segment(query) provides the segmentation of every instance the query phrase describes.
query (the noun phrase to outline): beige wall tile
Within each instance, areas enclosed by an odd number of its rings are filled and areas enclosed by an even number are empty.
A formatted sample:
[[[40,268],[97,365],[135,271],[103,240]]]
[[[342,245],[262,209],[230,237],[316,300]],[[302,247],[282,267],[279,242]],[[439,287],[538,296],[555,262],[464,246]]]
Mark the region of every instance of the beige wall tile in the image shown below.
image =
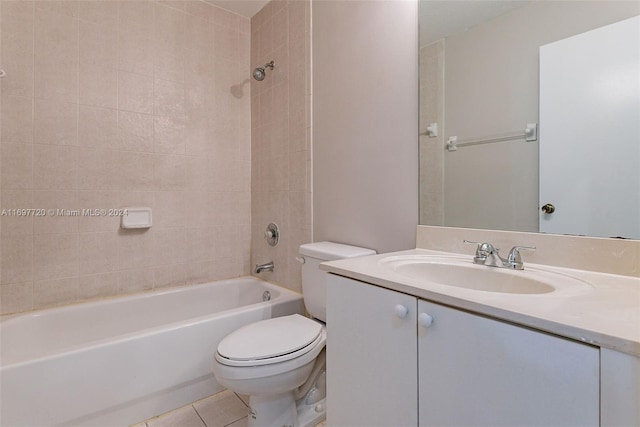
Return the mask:
[[[198,191],[189,191],[185,193],[186,197],[185,208],[186,212],[185,219],[187,220],[188,227],[198,227],[198,228],[210,226],[214,220],[214,213],[217,208],[210,197],[210,192],[203,190]]]
[[[154,236],[153,257],[153,266],[162,266],[176,263],[183,264],[186,260],[186,249],[187,243],[184,228],[168,228],[164,229],[158,229]]]
[[[182,11],[159,4],[155,4],[154,39],[156,52],[166,55],[179,57],[183,54],[183,50],[185,46],[185,26],[186,24],[185,15]]]
[[[78,188],[78,151],[77,147],[65,146],[54,146],[34,144],[33,164],[34,188],[41,190],[74,190]]]
[[[7,76],[1,80],[2,94],[6,96],[11,95],[33,97],[33,55],[34,33],[34,9],[33,2],[25,1],[2,1],[0,5],[0,36],[2,40],[2,68],[7,72]]]
[[[118,143],[117,147],[122,150],[130,151],[153,152],[154,148],[153,137],[153,115],[123,111],[118,111]]]
[[[112,190],[117,188],[118,182],[118,177],[114,175],[113,167],[115,151],[101,148],[78,148],[78,189],[83,190]]]
[[[166,266],[158,267],[153,269],[154,279],[154,289],[159,288],[184,285],[186,282],[186,264],[172,264]]]
[[[1,104],[1,112],[2,116],[0,138],[3,143],[29,143],[33,142],[33,99],[19,96],[6,95],[3,93]]]
[[[174,56],[169,54],[159,53],[154,57],[154,76],[161,79],[183,83],[185,78],[185,61],[183,56]]]
[[[118,60],[118,40],[117,27],[114,25],[104,25],[94,22],[79,21],[79,62],[103,67],[115,68]],[[93,1],[95,2],[81,2],[82,4],[89,3],[101,4],[106,2]]]
[[[185,3],[185,13],[208,20],[213,20],[214,7],[210,4],[204,1],[198,0],[186,0]]]
[[[118,217],[51,215],[35,218],[2,218],[1,286],[6,285],[1,310],[20,311],[123,293],[225,278],[249,273],[251,233],[251,202],[250,25],[248,20],[200,1],[170,3],[98,0],[90,2],[0,2],[1,59],[10,76],[2,80],[3,99],[0,138],[0,203],[67,210],[122,208],[128,206],[148,206],[154,209],[154,228],[146,231],[120,230]],[[215,223],[227,229],[216,236],[211,225]]]
[[[155,115],[179,118],[183,118],[185,115],[184,105],[185,101],[185,93],[184,84],[160,79],[154,79],[154,88],[153,111]]]
[[[78,133],[78,145],[82,147],[105,148],[113,148],[117,147],[118,137],[118,110],[101,108],[83,105],[79,105]]]
[[[122,110],[144,113],[153,113],[153,81],[152,77],[122,71],[118,73],[118,108]]]
[[[0,171],[0,181],[3,189],[33,189],[33,144],[0,144],[1,155],[0,162],[1,166]]]
[[[79,2],[72,0],[36,0],[35,3],[36,8],[42,10],[76,18],[78,17],[78,10]]]
[[[34,309],[71,303],[77,301],[78,297],[78,277],[69,277],[55,280],[46,280],[34,282],[34,299],[33,303]]]
[[[2,51],[3,66],[8,73],[10,69],[9,66],[10,62],[16,61],[24,64],[33,62],[34,28],[34,16],[35,11],[33,2],[27,1],[4,1],[0,3],[0,36],[3,42]],[[5,84],[3,79],[3,91],[5,88]],[[29,94],[21,94],[26,96]]]
[[[0,265],[1,269],[0,276],[0,283],[4,285],[14,283],[29,282],[33,280],[33,246],[34,240],[32,235],[21,235],[7,236],[3,235],[0,244]]]
[[[27,283],[9,284],[0,286],[0,315],[28,311],[33,308],[33,282],[25,282]]]
[[[167,191],[178,191],[185,190],[187,186],[186,180],[187,166],[187,157],[179,155],[157,155],[155,158],[155,164],[154,168],[155,174],[155,187],[160,190]]]
[[[113,273],[108,273],[85,276],[80,276],[78,279],[78,299],[82,300],[87,299],[111,296],[118,294],[118,273],[112,272]]]
[[[78,92],[78,21],[68,14],[70,8],[61,6],[53,7],[54,2],[43,2],[36,5],[35,22],[35,96],[39,98],[54,99],[70,102],[77,102]],[[39,7],[51,3],[51,7]]]
[[[185,211],[186,199],[186,194],[181,191],[164,191],[155,193],[155,210],[153,220],[155,226],[159,228],[172,227],[178,227],[185,226],[184,220],[187,215]]]
[[[186,2],[183,0],[158,0],[158,3],[164,6],[168,6],[168,7],[177,9],[178,10],[183,11],[185,10]]]
[[[36,209],[33,200],[33,190],[3,190],[0,195],[0,210],[27,209]],[[33,215],[23,215],[17,216],[12,214],[10,215],[3,215],[0,222],[2,236],[19,235],[33,235]]]
[[[39,144],[70,145],[77,145],[78,113],[78,105],[72,103],[50,100],[35,99],[34,104],[34,141]]]
[[[79,103],[81,104],[109,108],[118,108],[118,81],[117,79],[118,73],[116,69],[98,65],[94,65],[87,63],[80,63],[79,70]]]
[[[62,62],[42,60],[36,55],[34,78],[34,92],[36,97],[74,103],[78,103],[78,66],[77,61],[66,62]]]
[[[112,163],[110,169],[115,179],[115,188],[120,190],[137,191],[148,191],[154,189],[154,177],[155,179],[154,168],[155,156],[150,154],[129,152],[114,151],[111,159]]]
[[[185,130],[184,120],[180,118],[165,116],[156,116],[154,119],[154,151],[158,153],[175,154],[184,154],[186,150],[186,145],[184,140]]]
[[[78,16],[80,20],[102,25],[111,28],[117,28],[118,22],[118,2],[110,0],[108,1],[87,1],[79,2],[78,7]]]
[[[189,243],[186,253],[186,263],[202,262],[215,259],[216,254],[217,236],[214,232],[218,231],[218,227],[208,226],[210,227],[190,228],[185,229],[186,238]]]
[[[1,56],[4,70],[7,74],[0,82],[0,87],[4,96],[15,96],[32,97],[33,93],[34,69],[32,57],[25,59],[7,59],[8,55],[3,53]]]
[[[126,270],[144,267],[151,267],[153,264],[153,249],[155,242],[154,236],[156,231],[153,229],[151,230],[128,230],[120,232],[118,237],[118,270]],[[130,289],[134,284],[124,286],[123,288]],[[152,287],[153,280],[151,277],[149,288]],[[122,281],[118,283],[121,289],[123,286]]]
[[[211,40],[213,40],[214,31],[206,12],[202,14],[186,15],[186,26],[185,39],[186,47],[190,49],[195,49],[208,50],[210,47]],[[190,6],[198,2],[189,2]],[[203,6],[208,10],[211,9],[207,6]],[[206,4],[201,2],[200,4]]]
[[[147,38],[132,36],[126,33],[121,32],[119,36],[119,60],[118,64],[119,70],[144,75],[153,76],[154,70],[154,52],[153,43],[151,38]]]
[[[119,208],[123,207],[126,202],[119,192],[115,191],[98,191],[94,190],[86,191],[78,191],[78,205],[80,209],[100,209]],[[119,217],[99,216],[82,216],[78,218],[78,228],[79,232],[95,232],[106,231],[117,232],[120,221]],[[152,205],[142,202],[133,204],[145,206],[150,206]]]
[[[233,31],[237,30],[240,17],[236,14],[220,8],[215,8],[213,12],[214,26],[219,27],[223,27]]]
[[[127,38],[137,38],[152,39],[154,28],[154,22],[152,18],[154,15],[154,2],[143,0],[138,1],[124,0],[118,2],[119,31],[124,34]]]
[[[154,270],[146,268],[138,268],[118,272],[118,294],[124,294],[153,289],[154,277]]]
[[[78,241],[79,257],[79,275],[85,275],[112,272],[116,270],[118,262],[118,235],[112,232],[104,233],[80,233]]]
[[[34,264],[34,278],[36,281],[41,280],[45,280],[74,277],[78,275],[79,262],[78,255],[78,234],[40,234],[34,236],[33,262]]]
[[[47,216],[42,216],[34,217],[33,222],[33,233],[38,234],[61,233],[78,233],[78,228],[79,216],[73,212],[79,209],[77,191],[46,191],[36,190],[33,195],[34,205],[47,211]],[[50,210],[54,210],[53,214]]]
[[[251,20],[251,48],[252,62],[263,63],[274,58],[276,69],[262,82],[251,81],[251,131],[252,146],[251,155],[251,203],[252,241],[251,250],[253,263],[273,259],[280,268],[267,279],[295,290],[300,290],[300,266],[292,261],[300,244],[311,241],[310,147],[308,133],[308,123],[310,100],[306,87],[309,71],[307,60],[309,41],[305,36],[307,16],[306,12],[307,2],[278,2],[272,1]],[[284,240],[275,248],[268,247],[261,237],[266,224],[272,220],[280,226]]]

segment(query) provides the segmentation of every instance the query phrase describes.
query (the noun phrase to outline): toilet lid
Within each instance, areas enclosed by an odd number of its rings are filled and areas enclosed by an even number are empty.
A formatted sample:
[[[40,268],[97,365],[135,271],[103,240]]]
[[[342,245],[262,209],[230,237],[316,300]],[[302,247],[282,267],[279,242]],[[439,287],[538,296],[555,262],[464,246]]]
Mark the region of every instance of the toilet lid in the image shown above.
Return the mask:
[[[241,361],[268,359],[295,352],[309,345],[318,339],[322,330],[321,324],[298,314],[288,316],[278,317],[253,323],[240,328],[223,339],[218,346],[218,354],[226,359]]]

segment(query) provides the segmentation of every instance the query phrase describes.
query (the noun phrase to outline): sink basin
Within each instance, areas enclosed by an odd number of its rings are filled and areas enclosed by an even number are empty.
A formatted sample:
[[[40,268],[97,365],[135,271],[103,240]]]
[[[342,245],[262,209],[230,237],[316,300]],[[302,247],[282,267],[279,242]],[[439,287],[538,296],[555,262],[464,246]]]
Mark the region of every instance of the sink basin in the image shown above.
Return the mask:
[[[585,282],[565,275],[535,269],[513,270],[477,265],[470,260],[422,255],[406,255],[383,258],[379,261],[379,265],[390,269],[397,274],[417,280],[448,286],[478,291],[513,294],[545,294],[553,292],[560,288],[589,287]]]

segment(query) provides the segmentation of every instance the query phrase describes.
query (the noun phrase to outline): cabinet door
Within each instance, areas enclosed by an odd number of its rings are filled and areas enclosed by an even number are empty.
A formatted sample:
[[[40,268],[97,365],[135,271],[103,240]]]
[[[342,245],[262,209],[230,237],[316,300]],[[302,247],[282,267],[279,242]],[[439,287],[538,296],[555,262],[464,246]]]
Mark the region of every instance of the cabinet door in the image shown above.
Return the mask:
[[[417,425],[417,355],[416,322],[417,298],[330,274],[327,283],[327,425],[344,427],[359,426],[367,427],[382,426],[404,427]],[[402,306],[408,310],[404,317],[399,316]]]
[[[599,426],[599,352],[597,348],[420,300],[417,313],[427,313],[434,319],[430,327],[418,326],[419,378],[419,426],[581,426]]]

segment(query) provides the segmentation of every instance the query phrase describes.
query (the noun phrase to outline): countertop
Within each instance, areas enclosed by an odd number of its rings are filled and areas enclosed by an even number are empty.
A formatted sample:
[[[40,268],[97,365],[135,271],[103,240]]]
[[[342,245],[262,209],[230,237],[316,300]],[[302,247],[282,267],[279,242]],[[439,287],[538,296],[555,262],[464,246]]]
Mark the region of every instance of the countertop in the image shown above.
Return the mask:
[[[428,255],[451,258],[460,261],[472,263],[472,256],[422,249],[404,251],[326,262],[319,265],[322,270],[439,303],[554,334],[597,346],[614,350],[640,357],[640,278],[541,265],[525,262],[525,270],[550,272],[567,276],[586,282],[589,286],[577,292],[553,292],[541,294],[511,294],[473,290],[429,282],[398,274],[379,261],[385,258],[402,255]]]

